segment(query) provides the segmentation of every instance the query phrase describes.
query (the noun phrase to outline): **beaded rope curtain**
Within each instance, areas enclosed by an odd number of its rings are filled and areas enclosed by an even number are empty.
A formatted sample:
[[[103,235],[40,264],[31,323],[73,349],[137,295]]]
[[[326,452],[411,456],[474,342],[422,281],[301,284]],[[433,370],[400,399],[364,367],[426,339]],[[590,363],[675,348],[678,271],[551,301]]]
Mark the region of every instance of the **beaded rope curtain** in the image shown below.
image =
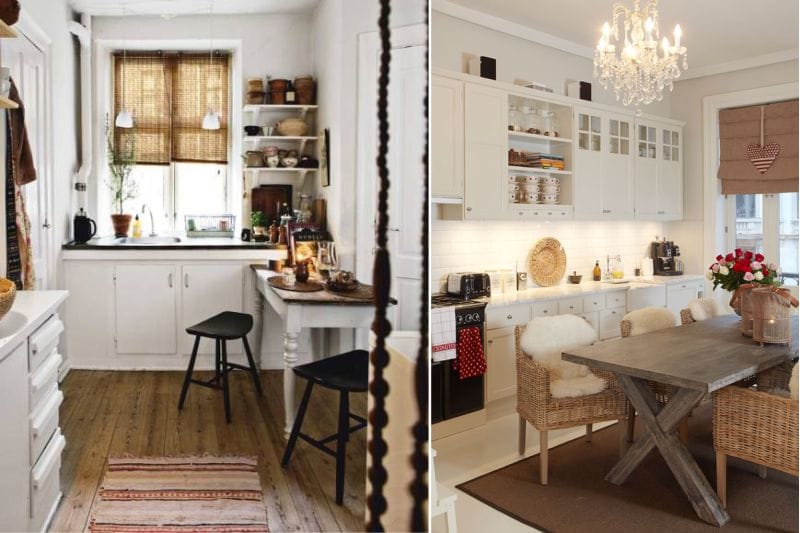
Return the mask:
[[[428,431],[428,375],[429,371],[428,350],[428,319],[429,267],[427,254],[423,254],[422,265],[422,290],[420,312],[420,342],[416,368],[416,398],[419,418],[413,429],[414,447],[411,463],[415,471],[415,477],[410,486],[410,491],[414,501],[411,519],[411,531],[425,531],[427,523],[425,509],[428,493],[426,479],[428,468],[428,459],[426,449],[429,436]],[[424,99],[425,126],[424,137],[423,168],[423,178],[424,197],[427,201],[429,189],[428,164],[428,100],[427,73],[429,69],[428,54],[425,58],[426,80],[426,89]],[[426,200],[423,207],[421,244],[423,251],[428,249],[428,225],[429,207]],[[426,2],[425,12],[426,16],[425,22],[427,27],[429,23],[428,16],[428,2]],[[426,36],[426,50],[429,43]]]
[[[377,163],[379,180],[378,211],[376,234],[376,248],[373,275],[375,314],[372,329],[376,336],[375,347],[370,355],[373,371],[370,389],[374,405],[369,414],[369,420],[372,427],[372,437],[368,447],[371,459],[368,475],[372,490],[367,499],[368,506],[367,531],[384,532],[380,517],[386,512],[387,504],[383,491],[388,475],[382,462],[388,450],[383,431],[388,422],[385,399],[389,392],[389,387],[383,372],[390,362],[385,340],[391,332],[391,325],[387,318],[391,277],[389,252],[387,248],[388,216],[388,192],[390,185],[387,160],[389,136],[388,107],[389,68],[391,51],[389,22],[390,0],[380,0],[380,13],[378,22],[381,45],[377,108],[379,132]]]

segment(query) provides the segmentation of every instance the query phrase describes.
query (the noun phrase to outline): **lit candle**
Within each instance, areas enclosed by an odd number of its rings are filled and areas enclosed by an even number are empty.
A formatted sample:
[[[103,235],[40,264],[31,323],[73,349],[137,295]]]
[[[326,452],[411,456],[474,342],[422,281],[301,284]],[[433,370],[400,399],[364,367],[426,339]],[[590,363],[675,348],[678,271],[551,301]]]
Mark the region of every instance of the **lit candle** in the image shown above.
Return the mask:
[[[676,24],[674,31],[675,42],[675,46],[676,50],[681,48],[680,47],[680,41],[682,33],[681,28],[679,24]]]
[[[610,27],[608,23],[609,22],[605,22],[602,28],[602,33],[605,38],[608,38],[610,34]]]
[[[668,37],[664,37],[661,44],[664,55],[666,58],[669,54],[669,42],[667,38]]]
[[[652,34],[653,26],[654,26],[652,18],[648,17],[645,22],[645,27],[647,38],[648,41],[652,41]]]

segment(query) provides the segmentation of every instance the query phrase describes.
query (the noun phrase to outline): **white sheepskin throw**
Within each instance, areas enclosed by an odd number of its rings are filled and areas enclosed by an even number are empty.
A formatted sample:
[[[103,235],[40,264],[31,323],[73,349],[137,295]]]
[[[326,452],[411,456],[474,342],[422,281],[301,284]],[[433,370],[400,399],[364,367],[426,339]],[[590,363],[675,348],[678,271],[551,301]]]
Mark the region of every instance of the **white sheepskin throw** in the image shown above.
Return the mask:
[[[673,327],[677,324],[674,314],[670,311],[664,308],[656,307],[648,307],[633,311],[624,316],[622,320],[628,320],[631,324],[631,336],[639,335],[667,328]]]
[[[691,313],[692,317],[695,321],[702,321],[725,314],[725,312],[719,302],[713,298],[699,298],[689,302],[688,307]]]
[[[605,380],[591,373],[587,366],[566,362],[561,359],[561,353],[570,349],[590,345],[596,341],[596,331],[583,318],[573,315],[562,315],[551,317],[537,317],[530,321],[520,339],[520,348],[550,372],[550,391],[553,398],[573,397],[599,393],[607,387]]]
[[[798,375],[798,368],[800,364],[795,364],[792,371],[791,377],[789,383],[789,387],[791,398],[796,401],[798,400],[799,387],[800,385]]]

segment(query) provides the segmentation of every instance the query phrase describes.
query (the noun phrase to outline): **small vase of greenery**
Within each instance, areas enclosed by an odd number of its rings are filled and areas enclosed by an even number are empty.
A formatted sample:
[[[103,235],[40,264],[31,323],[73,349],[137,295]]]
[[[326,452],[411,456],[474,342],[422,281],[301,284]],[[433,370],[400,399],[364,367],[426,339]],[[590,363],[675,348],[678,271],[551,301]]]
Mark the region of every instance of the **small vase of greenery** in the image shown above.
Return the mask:
[[[124,214],[124,205],[126,201],[133,199],[137,196],[137,186],[131,175],[134,166],[136,162],[135,133],[121,135],[115,140],[114,132],[107,120],[106,128],[107,148],[107,162],[109,170],[109,176],[107,183],[112,195],[112,201],[115,212],[111,216],[116,238],[127,236],[131,221],[131,214]]]
[[[266,218],[263,212],[257,210],[252,212],[250,216],[251,224],[253,231],[254,235],[264,235],[266,230],[265,225]]]

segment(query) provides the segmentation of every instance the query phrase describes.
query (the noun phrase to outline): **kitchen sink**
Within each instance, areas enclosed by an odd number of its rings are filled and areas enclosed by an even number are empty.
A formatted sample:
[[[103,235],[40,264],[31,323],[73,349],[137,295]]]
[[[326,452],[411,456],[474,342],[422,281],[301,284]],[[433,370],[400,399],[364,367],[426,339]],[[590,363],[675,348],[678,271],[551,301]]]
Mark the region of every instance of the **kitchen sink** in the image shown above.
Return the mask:
[[[123,245],[162,245],[175,244],[181,242],[181,238],[166,236],[160,237],[145,237],[137,238],[125,237],[116,239],[116,244]]]

